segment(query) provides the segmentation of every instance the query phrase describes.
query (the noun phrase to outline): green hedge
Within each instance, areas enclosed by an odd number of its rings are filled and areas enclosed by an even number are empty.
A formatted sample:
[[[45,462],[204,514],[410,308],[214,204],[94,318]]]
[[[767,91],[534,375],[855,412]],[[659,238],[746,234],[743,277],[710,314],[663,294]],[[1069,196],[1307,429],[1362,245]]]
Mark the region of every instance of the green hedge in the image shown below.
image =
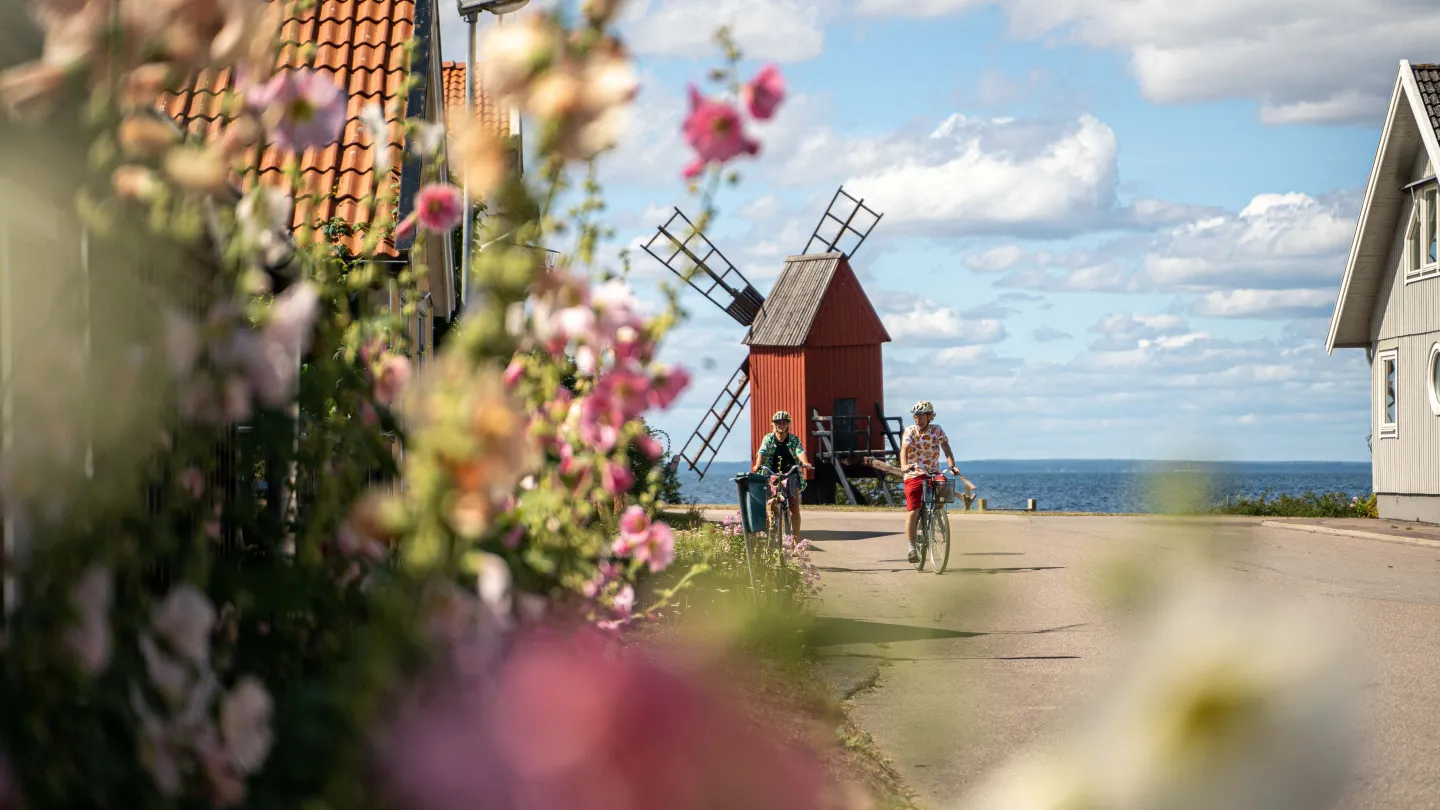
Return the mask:
[[[1362,517],[1376,517],[1376,503],[1374,494],[1365,499],[1353,498],[1341,492],[1319,493],[1308,491],[1302,496],[1283,494],[1271,500],[1268,491],[1257,498],[1236,497],[1211,509],[1213,514],[1279,517],[1343,518]]]

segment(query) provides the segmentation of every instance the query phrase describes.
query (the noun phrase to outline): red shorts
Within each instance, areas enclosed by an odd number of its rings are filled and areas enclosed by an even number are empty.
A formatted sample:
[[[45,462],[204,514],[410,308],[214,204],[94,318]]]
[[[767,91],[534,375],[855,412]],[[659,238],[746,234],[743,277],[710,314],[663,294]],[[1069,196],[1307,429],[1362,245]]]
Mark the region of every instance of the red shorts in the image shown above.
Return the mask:
[[[907,511],[917,511],[923,504],[923,488],[924,476],[916,476],[904,480],[904,489]],[[936,486],[938,498],[940,482],[946,481],[945,476],[940,476]]]

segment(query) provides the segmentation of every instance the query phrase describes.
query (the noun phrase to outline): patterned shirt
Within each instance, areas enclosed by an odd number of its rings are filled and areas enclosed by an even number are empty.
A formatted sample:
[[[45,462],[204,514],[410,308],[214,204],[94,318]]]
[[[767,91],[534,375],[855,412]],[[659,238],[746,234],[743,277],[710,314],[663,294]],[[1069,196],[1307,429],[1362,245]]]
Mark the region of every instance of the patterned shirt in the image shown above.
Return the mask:
[[[773,431],[767,434],[761,445],[762,463],[777,472],[785,472],[777,469],[780,445]],[[792,432],[787,438],[785,445],[797,465],[798,463],[799,455],[803,448],[798,437]]]
[[[938,474],[941,469],[940,464],[942,444],[948,441],[946,434],[938,424],[932,423],[927,430],[922,432],[917,425],[911,425],[905,429],[902,439],[902,446],[908,449],[907,457],[910,463],[918,466],[921,472],[907,472],[905,478],[916,477],[922,473]]]

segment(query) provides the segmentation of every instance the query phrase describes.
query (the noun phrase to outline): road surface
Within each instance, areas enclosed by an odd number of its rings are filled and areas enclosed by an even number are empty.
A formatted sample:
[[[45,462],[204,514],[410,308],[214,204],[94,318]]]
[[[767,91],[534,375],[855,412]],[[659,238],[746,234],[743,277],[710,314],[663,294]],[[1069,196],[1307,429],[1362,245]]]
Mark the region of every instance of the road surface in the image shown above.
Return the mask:
[[[906,561],[900,512],[807,511],[803,524],[823,573],[820,646],[828,679],[853,696],[854,716],[907,777],[927,807],[949,807],[983,774],[1052,732],[1062,730],[1123,658],[1130,634],[1104,596],[1104,562],[1122,556],[1156,564],[1186,542],[1221,547],[1219,567],[1259,596],[1309,598],[1343,612],[1358,630],[1369,677],[1366,689],[1366,753],[1345,810],[1440,808],[1440,549],[1261,527],[1259,519],[1173,520],[1146,517],[954,515],[956,544],[947,574],[917,573]]]

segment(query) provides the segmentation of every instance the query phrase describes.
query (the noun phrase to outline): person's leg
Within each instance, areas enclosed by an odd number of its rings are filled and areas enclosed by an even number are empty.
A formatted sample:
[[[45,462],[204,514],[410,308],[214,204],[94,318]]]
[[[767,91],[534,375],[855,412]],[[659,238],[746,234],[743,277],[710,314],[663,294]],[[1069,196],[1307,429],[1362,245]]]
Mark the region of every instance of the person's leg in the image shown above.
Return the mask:
[[[906,520],[906,534],[909,552],[909,560],[912,564],[919,559],[915,546],[916,533],[920,509],[923,498],[923,481],[919,477],[905,480],[904,489],[907,513]]]

